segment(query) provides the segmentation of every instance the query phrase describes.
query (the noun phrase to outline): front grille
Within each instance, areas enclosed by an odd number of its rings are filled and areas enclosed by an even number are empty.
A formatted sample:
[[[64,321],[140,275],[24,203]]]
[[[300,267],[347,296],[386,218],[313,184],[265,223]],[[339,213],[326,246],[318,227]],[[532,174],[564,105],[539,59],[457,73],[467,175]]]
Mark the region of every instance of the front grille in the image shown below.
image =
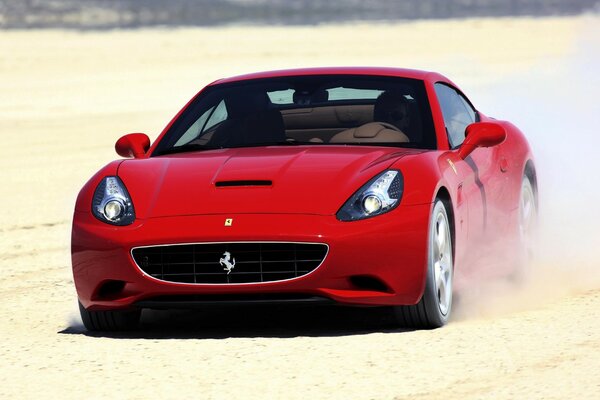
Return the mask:
[[[231,284],[269,282],[296,278],[310,273],[322,263],[328,251],[327,245],[323,244],[277,242],[273,243],[240,242],[222,243],[167,245],[135,248],[131,252],[135,262],[146,274],[163,281],[197,284]]]

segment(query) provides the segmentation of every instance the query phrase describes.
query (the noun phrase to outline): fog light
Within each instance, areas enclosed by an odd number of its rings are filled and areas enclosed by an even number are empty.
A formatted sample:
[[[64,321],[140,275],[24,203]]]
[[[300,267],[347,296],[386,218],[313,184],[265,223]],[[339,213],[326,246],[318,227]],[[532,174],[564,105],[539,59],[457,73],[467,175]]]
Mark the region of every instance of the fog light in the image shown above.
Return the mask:
[[[116,200],[112,200],[108,202],[107,202],[105,206],[104,207],[104,213],[106,217],[110,220],[114,220],[113,221],[117,219],[123,214],[124,210],[124,205],[120,202]]]
[[[366,213],[369,214],[380,211],[382,207],[382,203],[379,197],[375,195],[367,195],[363,200],[363,207]]]

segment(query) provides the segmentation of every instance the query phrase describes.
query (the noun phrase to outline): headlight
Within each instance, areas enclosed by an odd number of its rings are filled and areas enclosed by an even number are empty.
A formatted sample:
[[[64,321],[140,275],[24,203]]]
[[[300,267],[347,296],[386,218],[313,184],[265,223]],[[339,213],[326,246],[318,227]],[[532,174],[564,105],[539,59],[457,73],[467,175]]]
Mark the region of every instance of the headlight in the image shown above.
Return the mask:
[[[391,210],[399,204],[403,191],[403,177],[399,170],[387,170],[373,178],[353,195],[342,207],[336,215],[339,220],[344,221],[351,221],[358,220],[382,214]]]
[[[102,221],[110,224],[123,226],[131,224],[135,219],[135,213],[131,199],[122,181],[117,176],[111,176],[103,179],[95,190],[93,199],[92,210],[95,217]]]

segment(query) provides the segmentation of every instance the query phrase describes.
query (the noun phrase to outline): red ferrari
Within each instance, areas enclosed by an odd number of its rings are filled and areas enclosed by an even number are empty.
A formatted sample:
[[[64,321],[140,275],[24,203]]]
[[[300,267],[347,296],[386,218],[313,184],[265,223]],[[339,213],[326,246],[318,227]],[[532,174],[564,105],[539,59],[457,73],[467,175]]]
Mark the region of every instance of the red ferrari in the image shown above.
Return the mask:
[[[329,304],[388,307],[397,324],[426,328],[440,327],[448,322],[460,271],[469,274],[488,268],[479,261],[489,243],[501,241],[509,246],[511,258],[520,259],[528,255],[537,206],[536,172],[530,148],[523,134],[510,122],[494,120],[479,112],[457,86],[439,73],[389,68],[322,68],[265,72],[218,80],[204,88],[178,113],[152,145],[145,133],[126,134],[116,142],[116,152],[127,159],[110,162],[86,183],[76,201],[72,233],[72,265],[82,319],[87,330],[117,330],[137,327],[142,309],[204,308],[217,304]],[[496,268],[493,273],[512,274],[508,260],[505,268]]]

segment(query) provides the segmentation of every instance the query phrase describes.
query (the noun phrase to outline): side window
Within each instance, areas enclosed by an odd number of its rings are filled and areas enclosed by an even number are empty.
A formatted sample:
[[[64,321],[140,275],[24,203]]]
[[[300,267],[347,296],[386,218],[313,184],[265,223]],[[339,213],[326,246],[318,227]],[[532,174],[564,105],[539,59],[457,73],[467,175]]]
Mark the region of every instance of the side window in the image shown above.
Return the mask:
[[[216,106],[211,107],[198,118],[177,141],[174,146],[180,146],[190,142],[199,137],[204,132],[227,118],[227,112],[224,101],[222,101]]]
[[[459,146],[465,140],[465,130],[468,125],[476,121],[476,113],[464,98],[454,89],[444,84],[436,83],[435,88],[441,108],[450,144],[452,148]]]
[[[478,119],[476,111],[475,111],[467,100],[459,93],[459,97],[473,122],[476,122]]]

